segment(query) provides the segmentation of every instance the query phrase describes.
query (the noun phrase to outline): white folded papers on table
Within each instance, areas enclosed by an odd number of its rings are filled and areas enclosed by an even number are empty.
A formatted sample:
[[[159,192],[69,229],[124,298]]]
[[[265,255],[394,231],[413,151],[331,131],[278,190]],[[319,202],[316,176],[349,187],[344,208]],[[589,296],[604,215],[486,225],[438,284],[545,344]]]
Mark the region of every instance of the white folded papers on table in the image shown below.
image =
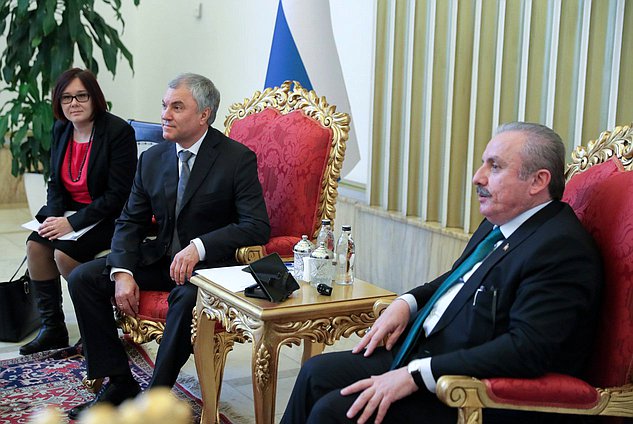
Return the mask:
[[[196,270],[195,273],[219,285],[232,292],[238,292],[242,291],[247,287],[256,284],[256,281],[252,275],[248,272],[243,271],[245,265],[215,268],[201,269]]]

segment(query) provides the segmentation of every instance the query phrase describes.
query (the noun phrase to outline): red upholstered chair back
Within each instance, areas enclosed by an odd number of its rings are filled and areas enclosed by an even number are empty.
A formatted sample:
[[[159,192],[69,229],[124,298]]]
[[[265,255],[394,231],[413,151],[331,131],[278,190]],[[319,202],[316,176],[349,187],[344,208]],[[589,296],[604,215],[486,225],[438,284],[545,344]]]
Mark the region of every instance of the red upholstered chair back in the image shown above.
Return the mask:
[[[335,112],[335,107],[327,104],[324,97],[318,98],[314,92],[305,90],[299,83],[286,81],[282,86],[255,93],[251,99],[232,105],[225,122],[225,134],[246,145],[257,154],[258,172],[263,191],[271,226],[271,239],[265,247],[265,253],[277,252],[283,257],[291,257],[293,247],[303,234],[315,239],[323,217],[334,220],[338,181],[343,160],[349,127],[349,118],[347,114]]]
[[[265,109],[264,111],[250,115],[234,123],[230,134],[232,138],[245,144],[255,152],[258,158],[258,173],[263,190],[271,225],[271,236],[312,234],[313,229],[318,218],[318,209],[321,186],[329,156],[331,136],[331,130],[322,126],[318,122],[307,116],[300,109],[283,116],[276,109]]]
[[[587,230],[592,234],[602,254],[605,280],[602,303],[602,311],[593,348],[591,365],[586,378],[591,385],[604,388],[623,385],[632,382],[633,350],[633,171],[633,129],[626,127],[617,127],[611,132],[603,132],[598,140],[589,143],[588,149],[578,149],[572,155],[573,163],[569,166],[566,174],[568,180],[563,199],[570,204]]]

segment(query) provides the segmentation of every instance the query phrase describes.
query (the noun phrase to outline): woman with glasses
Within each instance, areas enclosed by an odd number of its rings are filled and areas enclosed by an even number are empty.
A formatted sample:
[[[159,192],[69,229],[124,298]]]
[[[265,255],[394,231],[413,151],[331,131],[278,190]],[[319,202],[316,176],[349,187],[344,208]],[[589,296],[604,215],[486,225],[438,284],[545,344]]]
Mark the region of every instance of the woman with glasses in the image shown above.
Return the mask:
[[[60,276],[67,278],[73,269],[81,263],[94,259],[95,255],[109,248],[114,229],[114,222],[121,212],[130,192],[137,161],[136,145],[134,131],[124,120],[108,112],[105,97],[95,77],[90,71],[74,68],[63,73],[58,79],[52,93],[53,112],[56,119],[54,126],[51,150],[51,173],[47,190],[47,204],[41,208],[35,217],[40,223],[38,231],[32,232],[27,241],[27,260],[32,288],[41,317],[41,329],[34,340],[19,349],[22,355],[68,346],[69,341],[62,308],[62,293]],[[75,241],[65,239],[68,235],[93,225],[95,226]]]

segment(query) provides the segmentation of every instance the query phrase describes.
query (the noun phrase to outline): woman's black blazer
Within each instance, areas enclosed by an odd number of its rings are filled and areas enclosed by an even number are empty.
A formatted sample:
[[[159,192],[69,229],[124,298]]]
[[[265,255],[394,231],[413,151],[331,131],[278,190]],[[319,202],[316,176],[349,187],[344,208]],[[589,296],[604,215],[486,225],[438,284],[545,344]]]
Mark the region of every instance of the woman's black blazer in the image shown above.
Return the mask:
[[[108,112],[104,112],[95,118],[94,126],[95,130],[88,165],[87,185],[92,202],[87,206],[68,218],[74,230],[78,230],[102,220],[113,220],[118,217],[129,195],[136,168],[137,160],[136,142],[133,128],[122,119]],[[54,124],[51,151],[51,175],[48,183],[47,204],[41,208],[36,217],[41,222],[48,216],[62,216],[72,203],[70,195],[62,183],[61,174],[68,171],[61,168],[73,129],[73,123],[58,121]]]

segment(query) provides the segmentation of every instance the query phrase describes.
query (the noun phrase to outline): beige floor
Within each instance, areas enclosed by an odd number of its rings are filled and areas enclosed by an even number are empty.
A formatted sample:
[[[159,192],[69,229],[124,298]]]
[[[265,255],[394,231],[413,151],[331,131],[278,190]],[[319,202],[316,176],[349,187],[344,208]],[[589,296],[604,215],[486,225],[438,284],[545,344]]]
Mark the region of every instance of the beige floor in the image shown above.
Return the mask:
[[[253,400],[250,363],[251,355],[251,345],[237,345],[229,355],[222,388],[220,408],[230,416],[236,418],[233,424],[254,423]],[[16,267],[24,256],[24,244],[28,232],[22,229],[19,225],[31,219],[26,205],[0,205],[0,249],[3,253],[0,257],[0,281],[6,281],[13,273]],[[301,349],[284,347],[281,352],[276,406],[277,422],[279,422],[300,367]],[[72,344],[79,339],[79,333],[71,301],[64,286],[64,310]],[[0,360],[19,356],[18,351],[20,345],[32,339],[34,334],[19,343],[10,343],[0,342]],[[326,351],[349,349],[359,340],[355,337],[338,342],[335,346],[326,348]],[[196,376],[195,366],[192,357],[181,372],[183,376]],[[156,344],[150,343],[144,347],[152,354],[157,348]]]

